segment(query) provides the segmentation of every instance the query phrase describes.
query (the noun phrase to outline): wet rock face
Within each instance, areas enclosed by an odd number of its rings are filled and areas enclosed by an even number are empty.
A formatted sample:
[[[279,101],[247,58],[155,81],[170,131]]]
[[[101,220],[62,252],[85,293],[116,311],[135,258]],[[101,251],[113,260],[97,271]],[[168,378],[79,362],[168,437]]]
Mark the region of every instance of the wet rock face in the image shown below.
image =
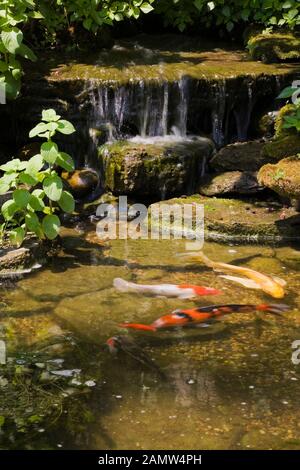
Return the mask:
[[[290,157],[282,160],[275,164],[264,165],[260,170],[258,174],[258,178],[261,184],[271,189],[280,195],[287,198],[299,200],[300,198],[300,157]]]
[[[177,195],[191,193],[197,188],[205,168],[206,161],[214,151],[214,144],[207,138],[198,138],[193,140],[169,142],[159,141],[154,144],[137,143],[130,141],[112,144],[103,146],[100,151],[105,169],[105,189],[117,195],[132,195],[153,198],[163,198],[168,195]]]
[[[212,170],[220,172],[225,171],[232,171],[236,170],[241,171],[257,171],[263,164],[267,162],[263,154],[264,143],[260,141],[255,141],[251,142],[240,142],[228,145],[223,148],[210,160],[209,165]]]
[[[257,180],[256,173],[248,172],[233,171],[209,176],[204,179],[200,186],[199,190],[200,194],[207,196],[218,196],[230,194],[243,195],[249,195],[257,193],[261,188]]]

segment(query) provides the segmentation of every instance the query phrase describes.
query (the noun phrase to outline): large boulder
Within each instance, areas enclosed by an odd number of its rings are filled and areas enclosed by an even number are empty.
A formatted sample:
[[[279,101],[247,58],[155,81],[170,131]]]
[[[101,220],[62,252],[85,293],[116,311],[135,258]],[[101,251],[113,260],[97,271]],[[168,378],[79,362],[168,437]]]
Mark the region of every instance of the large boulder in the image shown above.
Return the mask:
[[[261,188],[257,180],[256,173],[248,172],[233,171],[231,172],[227,172],[215,175],[210,175],[204,179],[200,186],[199,190],[200,194],[207,196],[219,196],[231,194],[240,194],[245,195],[257,193]]]
[[[267,141],[258,141],[240,142],[228,145],[219,150],[214,157],[210,160],[209,165],[211,169],[216,172],[237,171],[247,171],[254,172],[259,170],[264,164],[277,162],[286,157],[300,153],[300,136],[295,134],[285,134]]]
[[[255,60],[260,60],[266,63],[270,63],[286,61],[294,61],[300,59],[300,37],[295,33],[290,32],[282,33],[277,32],[275,33],[260,33],[252,36],[249,40],[247,46],[251,56]]]
[[[291,199],[300,200],[300,157],[290,157],[282,160],[275,164],[268,164],[263,166],[258,173],[259,182],[266,187],[270,188],[281,196]]]
[[[217,153],[210,161],[209,165],[213,170],[218,172],[231,171],[257,171],[261,166],[267,162],[263,154],[264,142],[262,141],[251,141],[247,142],[239,142],[227,145],[217,152]]]
[[[191,193],[197,189],[207,160],[214,152],[214,146],[211,140],[201,137],[183,141],[179,140],[158,140],[154,143],[139,143],[132,141],[117,142],[103,146],[100,151],[103,160],[105,177],[105,189],[117,195],[132,195],[160,199],[170,195],[177,195]]]
[[[263,156],[266,163],[275,163],[282,159],[286,157],[292,156],[300,153],[300,135],[283,135],[283,136],[271,140],[265,143],[263,149]]]

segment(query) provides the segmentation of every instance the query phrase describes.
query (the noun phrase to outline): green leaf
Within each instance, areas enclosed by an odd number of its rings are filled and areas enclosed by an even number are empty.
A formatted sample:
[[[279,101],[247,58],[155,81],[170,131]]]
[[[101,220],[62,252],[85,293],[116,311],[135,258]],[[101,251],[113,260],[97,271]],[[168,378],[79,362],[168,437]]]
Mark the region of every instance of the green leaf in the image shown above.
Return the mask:
[[[21,173],[19,177],[20,182],[29,186],[33,186],[38,182],[38,178],[37,180],[36,177],[31,174],[23,173]]]
[[[55,163],[58,156],[58,148],[55,142],[50,141],[48,142],[44,142],[41,147],[41,153],[43,160],[52,165]]]
[[[30,194],[28,190],[24,189],[16,189],[13,193],[13,198],[17,206],[22,209],[26,207],[30,199]]]
[[[146,14],[150,12],[155,9],[149,4],[150,3],[145,2],[140,6],[140,10],[144,13]]]
[[[43,158],[41,154],[37,154],[29,159],[27,166],[26,172],[32,176],[35,177],[36,173],[40,171],[43,167],[44,166],[44,162]]]
[[[8,184],[1,178],[0,181],[0,195],[2,195],[8,192],[10,188],[10,185]]]
[[[1,32],[1,39],[7,51],[13,54],[15,54],[17,49],[19,48],[22,42],[23,38],[23,33],[17,28],[13,28],[10,30],[5,30]]]
[[[294,87],[290,86],[283,89],[281,93],[278,95],[277,99],[283,99],[287,98],[292,97],[292,96],[299,88]]]
[[[42,111],[42,120],[48,122],[55,122],[59,120],[61,116],[57,115],[54,109],[48,109]]]
[[[75,128],[74,127],[69,121],[65,120],[59,120],[58,123],[58,127],[57,129],[60,133],[68,135],[73,133],[75,132]]]
[[[42,198],[35,194],[31,194],[31,196],[28,204],[29,208],[33,210],[34,211],[43,211],[45,207],[45,205]],[[43,190],[42,193],[44,194]]]
[[[75,168],[74,162],[71,156],[68,154],[64,152],[59,152],[56,162],[56,164],[63,168],[64,169],[69,172],[73,171]]]
[[[42,222],[42,228],[47,238],[51,240],[55,239],[58,236],[60,227],[60,220],[57,215],[50,214],[45,216]]]
[[[231,14],[231,11],[229,6],[225,6],[222,8],[222,12],[225,17],[229,18]]]
[[[3,216],[5,220],[10,220],[14,217],[15,213],[19,210],[14,200],[9,200],[5,202],[4,202],[1,208],[1,211]]]
[[[21,246],[25,237],[25,231],[23,227],[18,227],[10,231],[9,237],[12,244],[14,245]]]
[[[203,7],[203,0],[194,0],[194,4],[199,11],[201,11]],[[207,7],[208,5],[208,8],[210,8],[208,3]],[[212,3],[214,2],[210,2],[210,4]]]
[[[68,213],[70,213],[74,212],[75,206],[75,202],[73,197],[69,192],[65,191],[63,191],[62,195],[58,203],[62,210]]]
[[[29,231],[36,233],[39,231],[40,227],[40,223],[37,215],[33,212],[27,212],[27,214],[25,216],[25,224]]]
[[[43,188],[47,197],[51,200],[54,201],[59,201],[61,197],[63,189],[63,184],[61,178],[56,175],[54,175],[48,177],[44,179],[43,184]]]
[[[32,138],[46,132],[48,129],[48,128],[47,124],[43,123],[40,123],[32,129],[29,133],[29,137]]]
[[[29,47],[24,44],[21,44],[19,48],[16,51],[16,53],[27,59],[32,60],[30,61],[34,62],[37,60],[37,56],[34,53]]]
[[[0,170],[4,171],[5,172],[12,172],[25,170],[27,166],[27,162],[20,161],[20,159],[12,159],[12,160],[0,166]]]

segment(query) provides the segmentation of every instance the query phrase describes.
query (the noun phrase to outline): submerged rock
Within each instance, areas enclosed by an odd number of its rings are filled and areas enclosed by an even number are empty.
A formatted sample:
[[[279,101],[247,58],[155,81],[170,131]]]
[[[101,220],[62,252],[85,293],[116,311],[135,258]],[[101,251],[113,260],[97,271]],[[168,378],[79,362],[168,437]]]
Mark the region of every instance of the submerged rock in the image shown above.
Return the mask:
[[[289,32],[281,33],[275,32],[277,33],[262,33],[252,36],[249,40],[247,46],[253,59],[262,61],[266,63],[274,63],[282,61],[294,61],[300,59],[300,37],[295,33]]]
[[[214,146],[211,140],[198,137],[194,139],[180,140],[167,140],[159,139],[154,143],[140,143],[132,141],[117,142],[103,146],[100,150],[105,170],[105,188],[114,194],[164,198],[167,195],[178,195],[195,191],[198,186],[207,161],[213,152]]]
[[[275,164],[264,165],[259,171],[258,178],[261,184],[271,189],[280,195],[286,198],[300,200],[300,157],[290,157],[282,160]]]
[[[250,172],[231,171],[215,175],[211,175],[204,179],[203,183],[201,183],[199,191],[201,195],[202,194],[206,196],[214,196],[230,194],[250,194],[257,193],[261,188],[257,180],[256,173]]]
[[[227,145],[217,152],[217,154],[210,160],[209,165],[214,171],[222,172],[223,171],[257,171],[263,164],[267,162],[263,154],[264,142],[260,141],[251,141],[247,142],[239,142]]]

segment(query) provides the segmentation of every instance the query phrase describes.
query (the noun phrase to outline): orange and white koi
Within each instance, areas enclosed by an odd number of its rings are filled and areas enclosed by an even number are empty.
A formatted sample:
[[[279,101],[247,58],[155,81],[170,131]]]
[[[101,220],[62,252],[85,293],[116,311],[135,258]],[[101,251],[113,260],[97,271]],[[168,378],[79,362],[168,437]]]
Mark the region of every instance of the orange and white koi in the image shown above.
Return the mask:
[[[190,253],[185,253],[179,256],[185,257],[193,261],[202,261],[207,266],[211,268],[215,271],[224,272],[231,272],[243,275],[249,279],[228,275],[223,275],[220,277],[242,284],[245,288],[260,289],[275,298],[283,298],[285,294],[284,287],[286,285],[286,281],[275,276],[271,277],[249,268],[237,266],[221,262],[216,262],[209,259],[201,250],[200,252]]]
[[[217,295],[222,294],[221,291],[213,288],[201,286],[190,284],[180,284],[178,285],[168,284],[148,285],[138,284],[124,280],[120,278],[115,278],[113,282],[114,287],[119,291],[124,292],[132,292],[145,294],[158,296],[171,297],[176,297],[182,299],[186,299],[193,298],[198,296]]]
[[[188,326],[192,326],[210,321],[229,314],[236,313],[249,313],[257,311],[267,312],[273,314],[281,314],[289,309],[288,305],[280,304],[262,304],[258,305],[248,304],[230,304],[226,305],[214,305],[203,307],[188,309],[179,309],[174,311],[170,314],[165,315],[154,321],[151,325],[147,325],[136,323],[125,323],[118,325],[122,327],[153,332],[159,329],[184,327]]]

